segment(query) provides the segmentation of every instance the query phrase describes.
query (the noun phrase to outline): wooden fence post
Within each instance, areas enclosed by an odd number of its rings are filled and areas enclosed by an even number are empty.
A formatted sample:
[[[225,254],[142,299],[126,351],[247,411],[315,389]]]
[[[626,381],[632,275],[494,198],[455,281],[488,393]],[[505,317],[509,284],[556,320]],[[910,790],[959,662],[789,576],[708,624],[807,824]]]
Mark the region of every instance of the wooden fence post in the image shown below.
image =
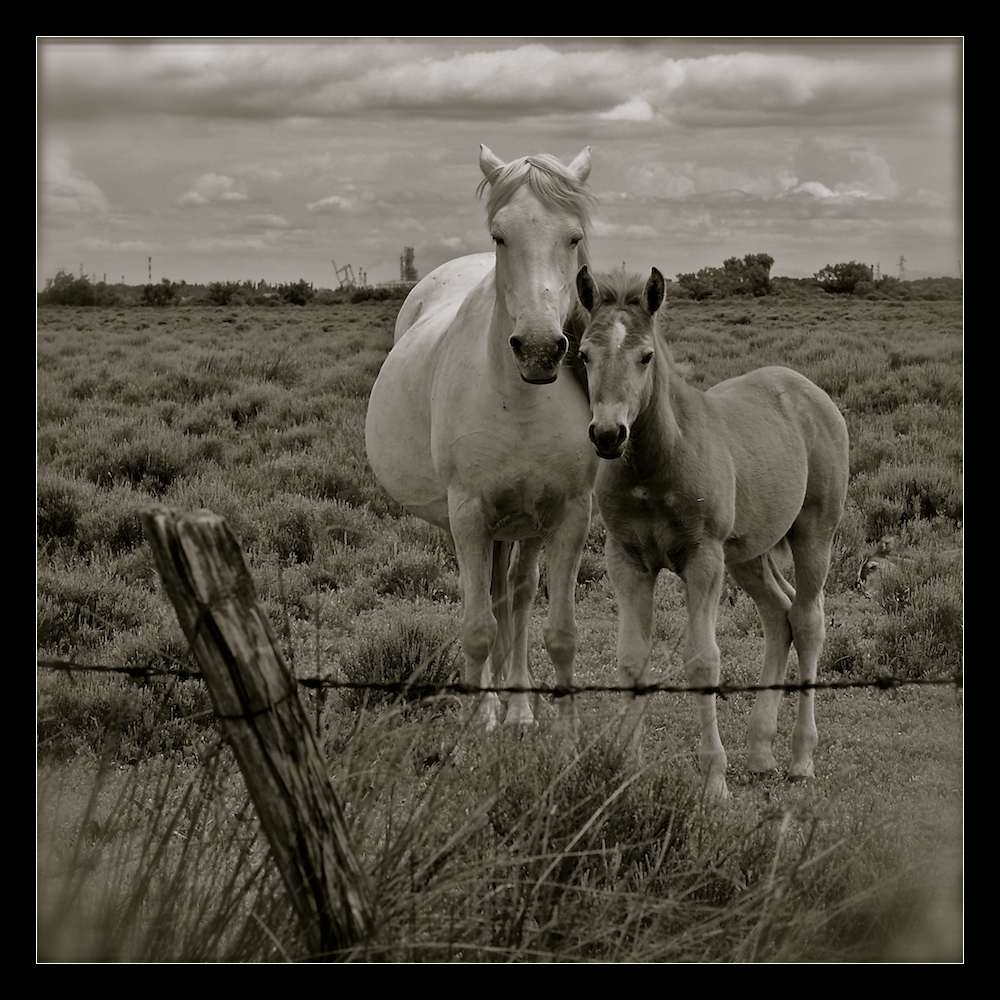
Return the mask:
[[[162,507],[150,507],[140,516],[165,588],[200,665],[225,734],[234,750],[314,957],[323,958],[346,954],[372,930],[371,896],[367,878],[350,844],[346,822],[296,691],[296,685],[258,598],[242,551],[224,520],[208,510],[181,513]]]

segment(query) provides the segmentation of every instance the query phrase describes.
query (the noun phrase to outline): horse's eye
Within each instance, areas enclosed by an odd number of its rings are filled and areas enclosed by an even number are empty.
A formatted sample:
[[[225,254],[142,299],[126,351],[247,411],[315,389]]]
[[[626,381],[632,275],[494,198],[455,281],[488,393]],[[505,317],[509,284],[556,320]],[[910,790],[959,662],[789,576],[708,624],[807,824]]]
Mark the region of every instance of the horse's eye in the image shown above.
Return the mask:
[[[648,365],[651,361],[653,357],[653,352],[648,352],[642,357],[641,362],[644,365]]]
[[[589,358],[586,352],[580,350],[578,353],[579,358],[583,364],[587,364],[589,362]]]
[[[503,238],[498,236],[494,236],[493,239],[496,245],[501,246],[505,245],[505,242]]]

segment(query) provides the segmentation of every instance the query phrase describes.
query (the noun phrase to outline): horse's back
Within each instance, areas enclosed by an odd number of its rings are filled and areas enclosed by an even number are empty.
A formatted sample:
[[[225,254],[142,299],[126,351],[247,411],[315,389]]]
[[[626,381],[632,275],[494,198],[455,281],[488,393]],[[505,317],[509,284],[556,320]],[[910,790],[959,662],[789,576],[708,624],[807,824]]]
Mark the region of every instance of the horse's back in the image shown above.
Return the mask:
[[[837,406],[825,391],[799,372],[782,366],[769,366],[729,379],[708,389],[705,395],[721,403],[731,429],[737,436],[767,437],[776,432],[783,422],[792,426],[808,440],[817,435],[829,444],[836,456],[846,458],[847,438],[846,422]]]
[[[759,369],[714,386],[706,394],[722,418],[728,450],[733,460],[740,491],[744,494],[737,504],[742,514],[738,521],[764,523],[770,518],[791,523],[805,507],[824,512],[821,518],[834,524],[840,520],[849,477],[849,442],[846,421],[828,394],[803,375],[791,369],[776,366]]]
[[[398,342],[418,321],[440,325],[441,330],[445,328],[470,292],[495,266],[495,253],[489,252],[456,258],[437,267],[427,275],[411,290],[398,313],[395,325],[394,341]]]

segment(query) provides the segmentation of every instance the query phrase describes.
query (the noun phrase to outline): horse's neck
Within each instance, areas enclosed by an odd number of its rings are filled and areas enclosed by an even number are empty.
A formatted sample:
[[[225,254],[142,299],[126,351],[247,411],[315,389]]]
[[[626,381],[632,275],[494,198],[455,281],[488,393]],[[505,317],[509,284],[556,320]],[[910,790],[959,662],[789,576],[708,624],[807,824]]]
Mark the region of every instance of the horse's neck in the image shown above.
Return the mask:
[[[635,446],[647,456],[654,452],[658,454],[658,464],[669,464],[671,455],[680,446],[693,408],[700,405],[702,393],[697,389],[687,384],[675,370],[673,359],[661,335],[655,360],[654,381],[648,400],[633,425],[632,434]]]

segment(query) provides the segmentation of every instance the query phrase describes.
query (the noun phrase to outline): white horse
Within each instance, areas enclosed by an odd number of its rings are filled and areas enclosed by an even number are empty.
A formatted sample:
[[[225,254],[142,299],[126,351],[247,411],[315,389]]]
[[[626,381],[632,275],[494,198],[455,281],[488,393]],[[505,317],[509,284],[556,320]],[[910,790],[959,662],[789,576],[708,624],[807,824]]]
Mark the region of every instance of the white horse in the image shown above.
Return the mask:
[[[450,533],[458,560],[464,611],[461,634],[466,683],[481,687],[532,687],[526,640],[531,607],[538,588],[540,550],[546,553],[549,606],[544,638],[560,686],[572,685],[577,636],[573,595],[581,552],[589,527],[596,458],[586,435],[590,412],[583,385],[568,368],[567,357],[576,351],[566,329],[576,306],[575,280],[585,239],[590,199],[583,186],[592,165],[588,147],[567,166],[549,155],[529,156],[506,164],[481,146],[482,190],[489,187],[488,223],[496,251],[456,259],[437,268],[411,291],[397,318],[394,344],[372,389],[366,424],[367,455],[378,481],[405,509]],[[535,721],[528,694],[520,691],[510,696],[505,721],[528,725]],[[572,697],[558,699],[557,723],[573,732],[578,724]],[[479,705],[488,731],[498,723],[499,698],[493,693],[483,696]]]

